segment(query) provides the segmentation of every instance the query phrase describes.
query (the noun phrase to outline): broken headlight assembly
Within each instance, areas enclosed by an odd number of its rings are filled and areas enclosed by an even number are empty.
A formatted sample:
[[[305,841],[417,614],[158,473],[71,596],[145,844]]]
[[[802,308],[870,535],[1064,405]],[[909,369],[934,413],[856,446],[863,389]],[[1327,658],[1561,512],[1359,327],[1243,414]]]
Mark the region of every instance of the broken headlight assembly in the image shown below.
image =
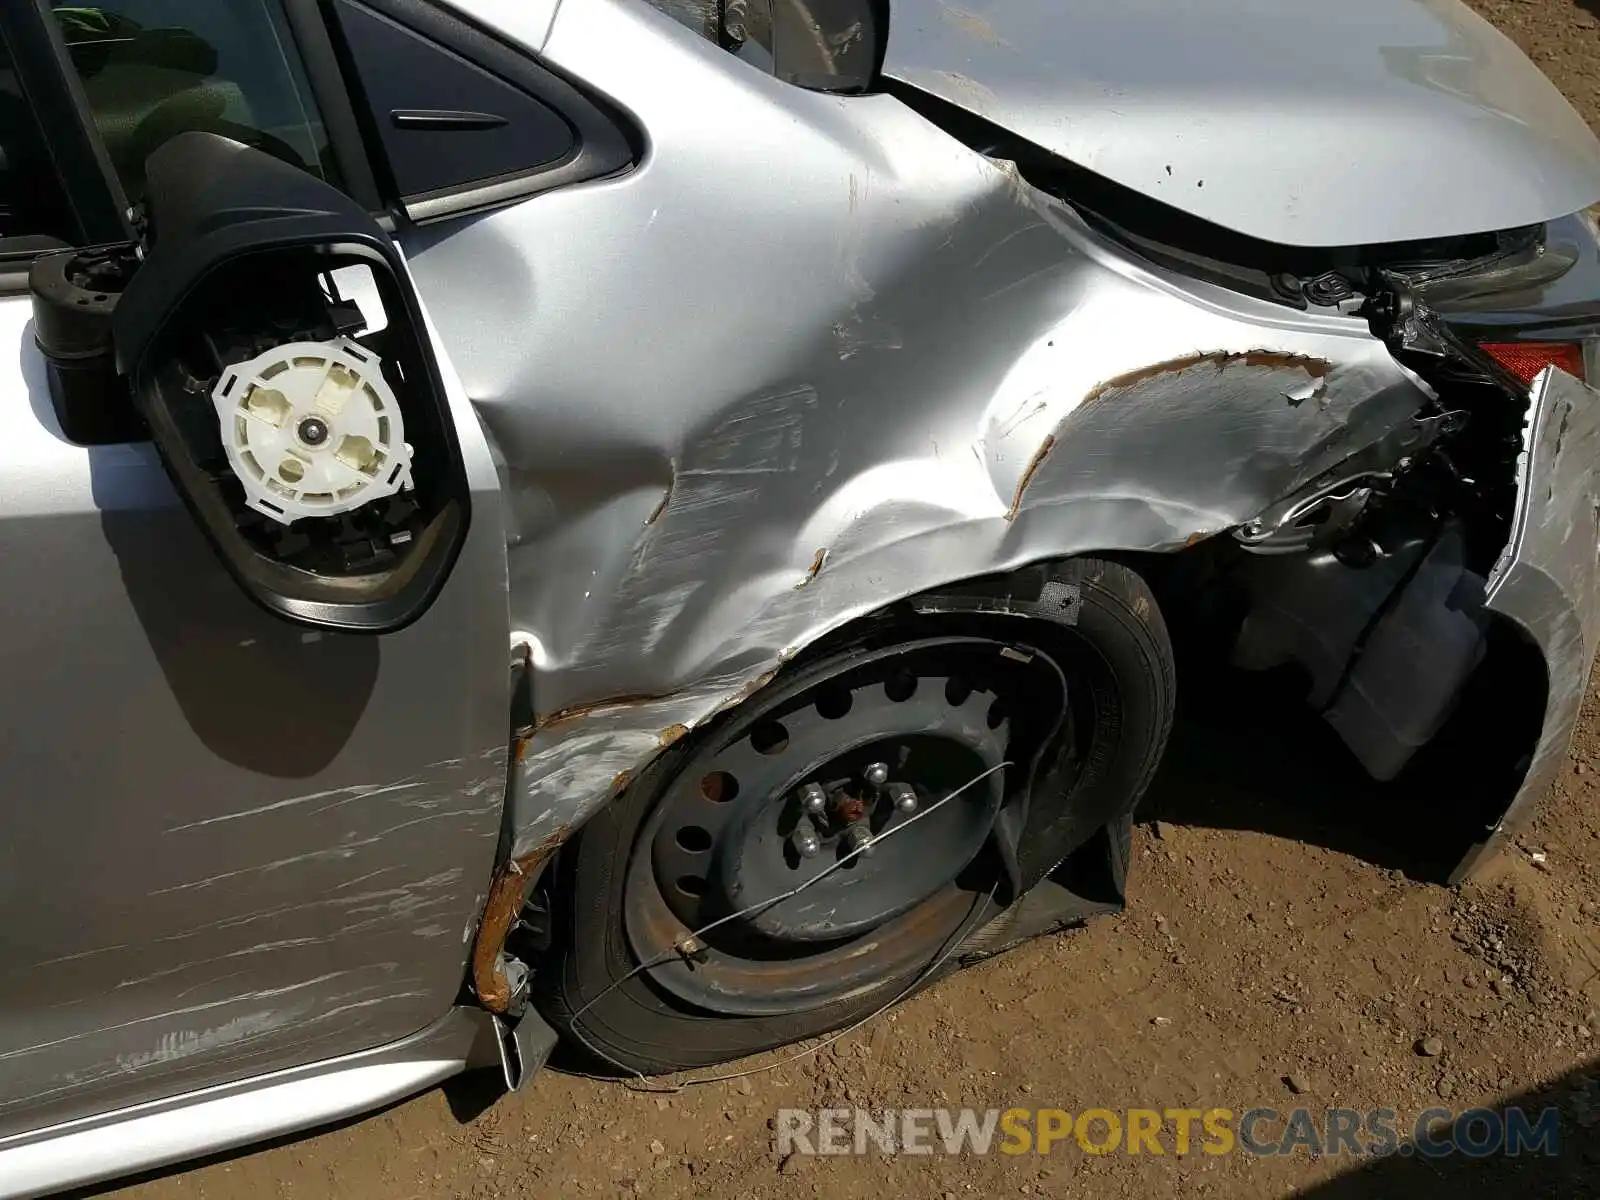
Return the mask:
[[[1413,418],[1241,528],[1235,538],[1255,554],[1300,552],[1316,546],[1331,549],[1351,566],[1383,556],[1384,514],[1399,509],[1470,516],[1470,559],[1487,569],[1503,544],[1515,501],[1514,481],[1531,387],[1542,371],[1553,367],[1588,383],[1600,377],[1600,237],[1593,214],[1584,213],[1544,225],[1475,237],[1417,259],[1338,272],[1339,292],[1361,300],[1353,315],[1362,315],[1395,356],[1425,383],[1433,398]]]

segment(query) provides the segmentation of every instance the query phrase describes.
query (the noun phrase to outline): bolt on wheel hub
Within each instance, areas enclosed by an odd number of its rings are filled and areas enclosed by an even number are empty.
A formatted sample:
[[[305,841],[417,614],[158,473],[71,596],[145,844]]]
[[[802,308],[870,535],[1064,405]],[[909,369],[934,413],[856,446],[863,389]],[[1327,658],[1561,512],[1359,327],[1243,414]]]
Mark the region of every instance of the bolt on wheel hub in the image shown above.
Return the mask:
[[[956,876],[982,848],[997,810],[998,789],[975,788],[913,822],[888,796],[887,787],[868,784],[866,768],[889,755],[901,760],[900,771],[923,781],[895,780],[926,809],[1001,759],[1003,742],[994,744],[992,762],[980,746],[969,746],[941,733],[920,733],[870,742],[829,760],[814,774],[812,782],[828,799],[822,812],[806,812],[797,787],[781,790],[764,804],[752,804],[723,827],[708,877],[709,894],[728,911],[766,904],[742,920],[749,928],[779,941],[830,941],[858,935],[913,907]],[[808,729],[806,719],[787,720],[797,752],[804,754],[808,740],[826,746],[831,729]],[[783,901],[777,897],[837,866],[800,895]]]

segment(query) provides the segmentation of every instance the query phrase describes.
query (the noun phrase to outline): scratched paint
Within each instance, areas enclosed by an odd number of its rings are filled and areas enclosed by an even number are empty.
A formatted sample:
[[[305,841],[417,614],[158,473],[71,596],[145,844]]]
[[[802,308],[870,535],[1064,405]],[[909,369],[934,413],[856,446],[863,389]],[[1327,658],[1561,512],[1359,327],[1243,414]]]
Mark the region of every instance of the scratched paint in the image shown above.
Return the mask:
[[[153,1086],[178,1090],[339,1053],[370,1037],[391,1041],[431,1021],[459,990],[465,951],[454,933],[480,911],[503,810],[506,748],[504,744],[425,760],[430,765],[401,776],[290,792],[270,801],[201,804],[153,829],[141,910],[153,931],[143,939],[88,940],[100,923],[97,911],[84,914],[84,940],[64,953],[39,953],[23,976],[63,996],[49,1020],[2,1024],[0,1039],[0,1133],[37,1124],[44,1113],[67,1119],[88,1096],[99,1108],[129,1103]],[[440,845],[455,848],[445,863],[436,854]]]
[[[525,854],[559,826],[578,827],[661,750],[660,729],[698,729],[818,637],[897,598],[1033,561],[1089,551],[1174,549],[1241,522],[1413,414],[1429,397],[1357,320],[1289,311],[1126,264],[1066,206],[1028,185],[1012,164],[992,162],[870,101],[855,136],[872,157],[842,170],[830,209],[825,177],[793,196],[796,253],[837,265],[786,301],[781,338],[761,306],[726,308],[716,343],[674,340],[675,308],[646,339],[666,352],[648,409],[627,402],[628,386],[562,367],[586,332],[553,318],[550,330],[489,342],[440,318],[443,336],[457,341],[485,422],[527,493],[510,507],[549,516],[521,527],[511,553],[512,623],[528,637],[540,724],[520,747],[512,788],[514,851]],[[674,167],[663,160],[660,181],[642,178],[590,197],[607,220],[660,209],[647,259],[669,262],[686,305],[728,280],[704,267],[692,236],[662,203]],[[570,235],[559,206],[527,206],[492,215],[454,235],[448,265],[466,260],[463,238],[544,278],[563,271],[551,248]],[[839,332],[865,312],[896,341],[839,355]],[[423,285],[449,295],[453,285],[423,245],[414,258]],[[610,446],[605,470],[574,476],[570,457]],[[762,217],[732,207],[729,236]],[[521,377],[540,405],[514,402]],[[553,432],[550,396],[561,397],[560,434]]]
[[[166,1033],[160,1036],[152,1049],[131,1054],[118,1055],[116,1065],[118,1072],[138,1071],[154,1064],[168,1063],[199,1053],[207,1053],[242,1042],[278,1027],[283,1021],[282,1013],[269,1010],[243,1014],[215,1027]]]
[[[1086,551],[1172,551],[1235,527],[1410,419],[1432,396],[1356,318],[1328,310],[1303,312],[1178,277],[1108,242],[1011,164],[972,152],[891,98],[781,94],[755,73],[702,71],[699,46],[661,43],[617,5],[568,6],[546,50],[558,65],[603,84],[622,107],[651,112],[651,159],[623,179],[487,215],[460,229],[409,232],[406,249],[478,414],[504,459],[515,529],[509,560],[511,621],[527,640],[541,722],[521,745],[510,796],[516,851],[526,852],[559,827],[578,827],[662,751],[662,728],[699,729],[819,637],[892,601],[965,578]],[[913,38],[949,38],[991,64],[1006,57],[1005,23],[946,4],[911,26]],[[773,186],[752,191],[745,176],[704,170],[704,112],[718,113],[717,138],[763,164]],[[929,85],[955,102],[983,111],[997,99],[976,73],[940,76]],[[599,230],[623,230],[590,258],[569,252]],[[654,65],[650,78],[614,69],[632,53]],[[470,302],[488,286],[505,301],[496,315]],[[1208,203],[1216,192],[1186,170],[1182,180]],[[674,103],[659,103],[657,78],[673,79]],[[760,271],[733,248],[762,247]],[[672,305],[638,305],[649,294],[672,294]]]

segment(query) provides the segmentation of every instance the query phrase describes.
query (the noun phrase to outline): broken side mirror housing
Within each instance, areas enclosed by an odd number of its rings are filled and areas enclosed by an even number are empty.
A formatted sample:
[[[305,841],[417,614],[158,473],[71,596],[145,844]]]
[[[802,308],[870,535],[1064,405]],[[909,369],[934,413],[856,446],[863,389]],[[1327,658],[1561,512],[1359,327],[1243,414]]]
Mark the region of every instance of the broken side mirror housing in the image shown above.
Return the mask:
[[[236,581],[267,610],[302,624],[347,632],[385,633],[421,617],[443,586],[464,541],[470,515],[468,485],[443,382],[421,306],[397,249],[373,217],[339,191],[301,169],[218,135],[190,131],[167,142],[148,159],[145,244],[42,259],[32,277],[38,341],[49,365],[52,396],[64,424],[119,426],[138,414],[182,498]]]

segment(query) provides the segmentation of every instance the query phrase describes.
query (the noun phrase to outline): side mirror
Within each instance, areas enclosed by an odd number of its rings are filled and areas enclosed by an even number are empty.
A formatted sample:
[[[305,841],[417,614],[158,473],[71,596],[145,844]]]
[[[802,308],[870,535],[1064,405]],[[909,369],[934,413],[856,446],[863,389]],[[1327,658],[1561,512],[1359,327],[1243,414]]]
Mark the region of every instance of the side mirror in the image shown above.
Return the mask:
[[[52,395],[64,425],[118,427],[141,417],[170,477],[231,574],[252,598],[275,614],[315,627],[379,634],[400,629],[425,612],[446,580],[464,540],[469,518],[469,491],[451,412],[420,304],[395,245],[371,216],[339,191],[292,165],[212,133],[188,132],[169,141],[147,159],[145,244],[52,256],[37,263],[32,276],[36,334],[49,366]]]
[[[758,63],[779,78],[804,88],[845,93],[866,92],[875,82],[886,49],[888,0],[724,0],[722,25],[724,42],[736,53]]]

